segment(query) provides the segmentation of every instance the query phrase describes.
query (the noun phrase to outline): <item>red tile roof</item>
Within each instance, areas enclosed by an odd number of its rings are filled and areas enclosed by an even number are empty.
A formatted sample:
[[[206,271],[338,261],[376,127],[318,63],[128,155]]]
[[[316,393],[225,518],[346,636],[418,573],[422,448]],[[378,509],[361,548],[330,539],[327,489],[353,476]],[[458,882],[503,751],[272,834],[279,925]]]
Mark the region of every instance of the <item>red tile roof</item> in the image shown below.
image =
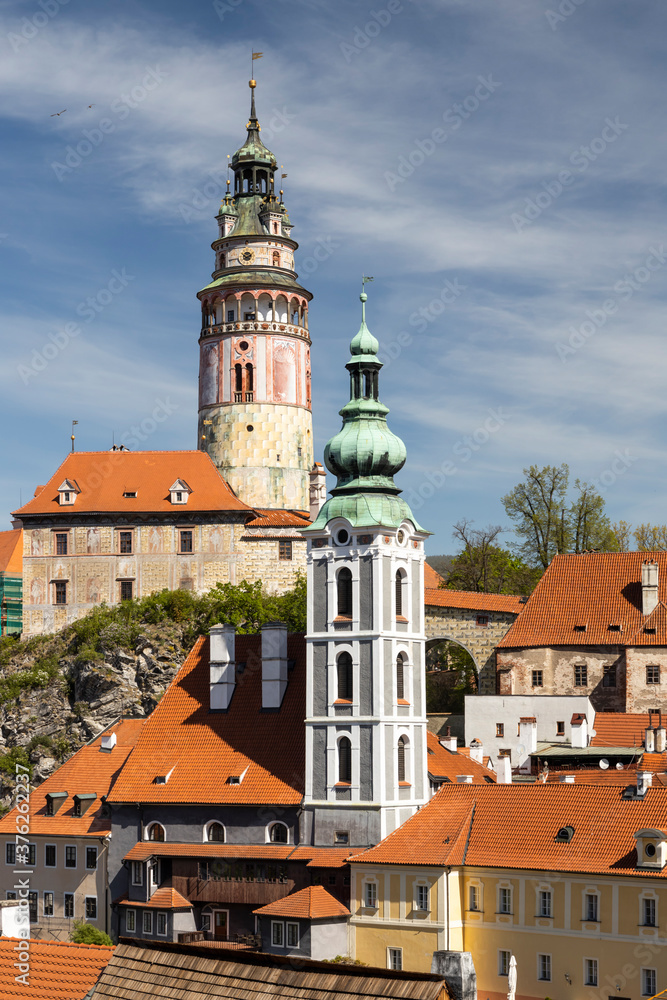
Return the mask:
[[[48,778],[31,791],[30,834],[45,834],[53,836],[100,836],[111,831],[111,817],[102,815],[102,796],[108,794],[137,741],[145,719],[125,719],[110,726],[90,744],[81,748]],[[73,815],[74,795],[96,793],[96,798],[80,818]],[[67,792],[67,797],[54,816],[46,816],[47,793]],[[17,812],[16,807],[0,819],[0,832],[15,832]],[[109,753],[100,750],[102,736],[116,733],[117,744]]]
[[[279,510],[256,508],[255,512],[257,516],[246,523],[246,527],[304,527],[310,524],[310,520],[309,513],[304,511],[286,510]]]
[[[261,916],[276,916],[294,919],[322,919],[340,917],[346,917],[350,915],[350,910],[337,900],[323,886],[310,886],[266,905],[252,912]]]
[[[591,738],[591,746],[643,747],[645,731],[649,726],[649,714],[605,713],[597,712],[592,726],[596,735]]]
[[[158,909],[171,910],[186,910],[192,908],[192,903],[173,888],[164,886],[157,889],[153,894],[148,901],[142,901],[130,900],[126,895],[114,901],[113,905],[149,907]]]
[[[289,635],[288,640],[288,659],[294,662],[280,711],[263,712],[261,704],[261,635],[236,635],[236,662],[246,664],[243,672],[238,674],[236,689],[227,712],[209,713],[209,641],[203,638],[198,641],[158,705],[146,722],[140,737],[109,798],[113,802],[214,803],[298,805],[302,799],[304,782],[305,640],[303,635]],[[228,778],[245,772],[241,783],[228,783]],[[166,783],[156,785],[155,777],[171,773]]]
[[[467,750],[467,754],[459,751],[454,752],[443,746],[433,732],[427,730],[427,764],[429,774],[435,778],[447,778],[452,782],[456,782],[457,775],[472,775],[474,783],[495,781],[495,773],[471,758],[469,754],[469,748],[461,748]]]
[[[629,552],[625,553],[597,553],[555,556],[530,597],[522,613],[499,644],[499,648],[522,648],[538,646],[568,646],[619,645],[624,646],[667,645],[667,552]],[[659,567],[659,604],[651,616],[645,617],[642,613],[641,568],[646,560],[656,561]],[[621,632],[610,631],[609,625],[621,625]],[[585,631],[575,631],[575,626],[586,626]],[[655,628],[656,632],[646,632],[645,628]]]
[[[444,578],[427,562],[425,562],[424,571],[424,586],[428,589],[438,589],[443,582],[444,584]]]
[[[21,528],[17,530],[5,531],[0,532],[0,573],[4,572],[10,575],[22,575],[23,545],[23,533]]]
[[[26,985],[15,979],[20,973],[15,964],[18,960],[17,948],[20,938],[1,937],[0,942],[0,997],[4,1000],[19,998],[23,1000],[82,1000],[95,984],[100,974],[112,957],[114,949],[110,947],[31,939],[23,944],[29,944],[29,971]]]
[[[450,607],[491,612],[506,612],[518,615],[526,606],[522,598],[518,596],[459,591],[439,588],[435,589],[426,588],[424,602],[426,606]]]
[[[294,846],[273,844],[261,845],[247,845],[216,843],[211,842],[195,844],[190,843],[141,841],[135,844],[125,856],[124,861],[146,860],[151,857],[202,857],[225,858],[239,857],[248,859],[287,860],[294,851]]]
[[[352,857],[352,863],[439,866],[461,864],[508,869],[583,872],[667,878],[667,868],[659,871],[636,868],[636,843],[633,833],[643,828],[667,829],[667,788],[653,785],[642,799],[623,799],[624,789],[611,785],[536,784],[489,785],[445,784],[428,804],[375,847]],[[575,832],[571,842],[555,842],[558,829],[571,825]]]
[[[235,495],[220,475],[207,453],[200,451],[136,452],[116,451],[70,453],[43,489],[15,513],[19,517],[35,514],[59,514],[90,512],[119,512],[131,515],[143,512],[164,512],[185,514],[203,511],[238,511],[255,513]],[[74,481],[80,490],[72,506],[60,507],[58,489],[65,478]],[[178,478],[184,479],[192,491],[185,505],[173,505],[170,501],[170,488]],[[136,492],[137,498],[123,498],[123,492]]]

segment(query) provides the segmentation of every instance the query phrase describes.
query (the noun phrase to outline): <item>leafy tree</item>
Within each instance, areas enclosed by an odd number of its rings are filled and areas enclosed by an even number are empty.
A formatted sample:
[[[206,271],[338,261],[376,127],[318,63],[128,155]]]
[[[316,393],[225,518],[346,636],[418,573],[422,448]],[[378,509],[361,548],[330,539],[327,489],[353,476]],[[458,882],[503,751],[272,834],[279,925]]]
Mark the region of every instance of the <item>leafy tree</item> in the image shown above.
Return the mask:
[[[454,558],[444,586],[448,589],[479,592],[530,595],[541,575],[539,570],[527,565],[520,557],[494,544],[497,537],[502,531],[501,527],[491,525],[483,529],[472,529],[472,522],[463,519],[454,526],[453,537],[463,543],[463,550]]]
[[[74,920],[74,928],[70,936],[70,940],[75,943],[85,944],[113,946],[113,942],[108,935],[92,925],[82,920]]]
[[[653,525],[649,523],[642,523],[634,530],[633,535],[636,545],[636,549],[640,551],[658,551],[667,550],[667,525]]]
[[[564,462],[561,466],[546,466],[541,469],[534,465],[524,470],[525,479],[501,499],[507,513],[514,523],[516,533],[523,539],[522,552],[529,563],[547,568],[554,554],[572,552],[578,553],[590,550],[613,551],[617,549],[617,540],[604,510],[604,500],[590,484],[578,479],[574,483],[575,498],[568,502],[569,466]]]
[[[622,552],[626,552],[631,550],[631,534],[632,528],[630,523],[624,520],[612,524],[611,526],[616,542],[616,550]]]
[[[444,640],[430,648],[427,653],[426,692],[427,712],[449,712],[460,713],[464,711],[464,699],[466,694],[475,694],[477,690],[477,674],[473,658],[464,647],[452,641]]]

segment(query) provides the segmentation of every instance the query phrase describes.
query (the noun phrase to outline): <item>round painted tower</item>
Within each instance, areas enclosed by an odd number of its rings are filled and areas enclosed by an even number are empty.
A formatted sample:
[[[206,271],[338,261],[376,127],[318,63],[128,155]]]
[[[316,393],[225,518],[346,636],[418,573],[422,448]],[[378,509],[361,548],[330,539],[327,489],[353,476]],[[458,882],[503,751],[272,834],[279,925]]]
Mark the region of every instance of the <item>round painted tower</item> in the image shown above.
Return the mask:
[[[313,465],[310,351],[307,308],[313,295],[298,284],[293,255],[299,245],[290,237],[292,227],[281,196],[273,190],[277,160],[261,141],[254,96],[255,80],[250,81],[252,100],[246,140],[233,156],[234,192],[228,190],[218,216],[218,237],[212,244],[216,261],[211,283],[198,293],[202,308],[200,351],[198,448],[206,451],[239,498],[254,507],[309,510],[309,472]]]

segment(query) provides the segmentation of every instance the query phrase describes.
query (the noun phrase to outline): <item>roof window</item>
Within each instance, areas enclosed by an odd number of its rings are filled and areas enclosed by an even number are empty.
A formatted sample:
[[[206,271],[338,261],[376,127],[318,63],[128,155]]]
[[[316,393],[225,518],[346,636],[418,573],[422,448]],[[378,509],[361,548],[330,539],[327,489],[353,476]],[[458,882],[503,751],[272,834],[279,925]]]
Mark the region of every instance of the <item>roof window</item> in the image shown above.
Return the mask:
[[[574,629],[575,632],[586,632],[587,628],[587,624],[575,624]]]
[[[136,490],[134,491],[124,491],[123,493],[123,497],[126,498],[137,498],[137,492]]]
[[[620,632],[622,631],[622,627],[620,624],[616,623],[610,623],[608,626],[608,630],[611,631]]]
[[[91,804],[97,797],[96,793],[81,793],[73,796],[74,801],[73,812],[73,816],[80,817],[84,815]]]
[[[175,767],[175,764],[166,774],[160,775],[155,776],[153,783],[157,785],[165,785],[168,781],[172,774]]]
[[[646,626],[643,631],[647,634],[656,634],[656,627],[654,626]]]
[[[174,483],[170,488],[170,502],[173,504],[187,504],[189,495],[192,491],[188,485],[184,480],[179,478]]]
[[[64,791],[60,792],[46,793],[46,815],[51,816],[55,815],[66,800],[68,796],[68,791]]]
[[[575,831],[572,826],[568,825],[560,828],[554,838],[555,841],[561,843],[569,843],[573,838]]]
[[[67,479],[66,478],[58,488],[59,498],[59,505],[73,505],[76,498],[76,494],[80,491],[75,481]]]
[[[226,783],[232,785],[237,785],[241,784],[248,770],[247,766],[242,773],[238,775],[229,775]]]

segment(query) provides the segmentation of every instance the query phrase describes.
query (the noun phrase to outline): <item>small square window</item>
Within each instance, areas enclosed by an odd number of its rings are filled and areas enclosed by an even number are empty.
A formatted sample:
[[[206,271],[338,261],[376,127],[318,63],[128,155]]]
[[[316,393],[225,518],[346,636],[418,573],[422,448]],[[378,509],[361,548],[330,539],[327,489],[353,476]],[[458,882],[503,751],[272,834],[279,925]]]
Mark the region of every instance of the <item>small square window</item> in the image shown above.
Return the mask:
[[[68,533],[55,533],[55,553],[58,555],[68,555]]]
[[[656,685],[660,684],[660,665],[646,665],[646,685]]]
[[[135,933],[136,929],[136,911],[133,909],[127,909],[126,912],[125,922],[126,932],[131,933]]]
[[[193,553],[193,530],[180,530],[180,553]]]
[[[543,670],[532,670],[532,687],[543,687]]]
[[[64,893],[64,916],[67,918],[74,918],[74,893]]]
[[[133,596],[133,581],[121,581],[120,586],[120,600],[123,601],[132,600]]]
[[[292,560],[293,557],[292,552],[292,542],[287,540],[284,541],[280,540],[279,543],[279,560]]]
[[[587,665],[575,665],[574,670],[574,685],[577,687],[587,687],[588,682],[587,677]]]
[[[349,843],[349,831],[337,831],[334,836],[334,846],[347,846]]]
[[[402,948],[388,948],[388,968],[395,971],[399,971],[403,969],[402,962]]]
[[[496,737],[504,737],[504,724],[502,723],[496,723],[495,730],[496,728]]]
[[[489,616],[484,614],[478,614],[476,617],[476,625],[484,627],[488,626],[489,622]]]
[[[45,867],[56,867],[56,845],[47,844],[45,847]]]
[[[142,927],[143,933],[148,934],[152,934],[152,914],[149,910],[144,910],[142,917]]]
[[[132,554],[133,548],[133,537],[131,531],[119,531],[119,550],[120,554]]]
[[[63,605],[67,604],[67,585],[65,581],[56,581],[54,584],[54,601],[56,605]]]
[[[76,850],[77,850],[75,846],[66,846],[65,851],[65,868],[76,868],[77,864],[77,859]]]
[[[88,896],[85,899],[85,915],[87,920],[93,920],[97,919],[97,898]]]
[[[565,721],[557,721],[556,725],[557,727],[557,736],[565,736]]]

